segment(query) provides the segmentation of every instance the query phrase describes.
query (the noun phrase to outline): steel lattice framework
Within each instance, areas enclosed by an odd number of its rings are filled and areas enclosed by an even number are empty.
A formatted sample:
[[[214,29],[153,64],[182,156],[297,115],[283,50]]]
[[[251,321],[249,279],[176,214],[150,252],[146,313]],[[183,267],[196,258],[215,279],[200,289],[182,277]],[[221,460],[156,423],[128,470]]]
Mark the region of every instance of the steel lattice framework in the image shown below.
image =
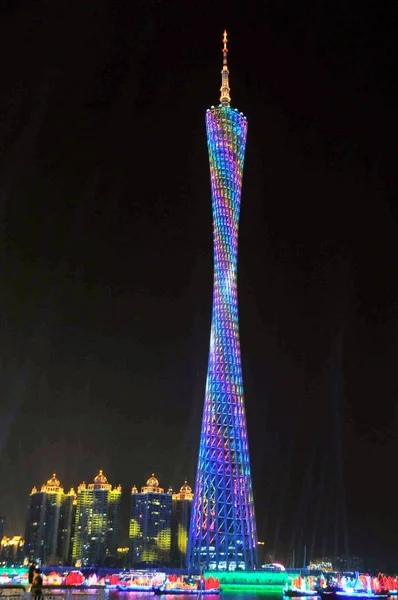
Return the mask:
[[[230,105],[226,36],[224,32],[222,84],[220,105],[207,111],[206,122],[211,181],[212,197],[214,251],[214,274],[213,303],[209,359],[199,453],[189,539],[188,559],[190,568],[225,569],[251,569],[256,567],[257,541],[245,413],[239,337],[237,282],[238,231],[242,180],[247,130],[247,119]]]

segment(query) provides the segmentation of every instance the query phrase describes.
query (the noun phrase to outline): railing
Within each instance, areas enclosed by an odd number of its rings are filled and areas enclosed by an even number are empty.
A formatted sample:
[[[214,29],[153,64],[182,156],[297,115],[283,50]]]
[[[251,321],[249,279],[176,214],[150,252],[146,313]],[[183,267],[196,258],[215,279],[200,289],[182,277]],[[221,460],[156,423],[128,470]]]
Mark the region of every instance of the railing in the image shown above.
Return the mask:
[[[105,587],[98,585],[84,586],[42,585],[41,588],[32,594],[30,585],[14,584],[0,585],[0,598],[4,598],[8,600],[33,600],[43,598],[46,600],[83,600],[85,596],[91,600],[105,600]]]

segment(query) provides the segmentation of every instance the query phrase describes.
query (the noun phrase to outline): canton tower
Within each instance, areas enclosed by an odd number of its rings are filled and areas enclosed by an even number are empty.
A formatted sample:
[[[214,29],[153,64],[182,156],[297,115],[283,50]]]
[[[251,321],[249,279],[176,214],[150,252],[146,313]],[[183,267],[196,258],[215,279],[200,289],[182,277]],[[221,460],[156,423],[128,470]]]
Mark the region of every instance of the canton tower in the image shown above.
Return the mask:
[[[257,540],[244,401],[239,335],[237,284],[238,231],[243,170],[247,131],[247,119],[230,105],[229,71],[227,61],[227,34],[224,30],[222,76],[220,104],[206,111],[207,140],[210,168],[213,220],[214,266],[213,305],[207,378],[200,444],[189,538],[188,557],[189,567],[221,570],[254,569],[257,562]]]

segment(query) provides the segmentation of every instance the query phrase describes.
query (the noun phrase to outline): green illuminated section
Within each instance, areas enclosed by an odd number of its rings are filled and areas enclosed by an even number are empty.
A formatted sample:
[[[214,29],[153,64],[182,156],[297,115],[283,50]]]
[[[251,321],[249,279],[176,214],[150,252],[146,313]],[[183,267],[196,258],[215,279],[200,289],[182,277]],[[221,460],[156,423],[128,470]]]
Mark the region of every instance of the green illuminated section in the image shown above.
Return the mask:
[[[211,576],[218,579],[223,590],[233,590],[238,588],[242,590],[280,592],[288,580],[288,573],[285,571],[279,571],[275,572],[271,571],[237,571],[233,572],[221,571],[209,571],[204,573],[205,577]]]

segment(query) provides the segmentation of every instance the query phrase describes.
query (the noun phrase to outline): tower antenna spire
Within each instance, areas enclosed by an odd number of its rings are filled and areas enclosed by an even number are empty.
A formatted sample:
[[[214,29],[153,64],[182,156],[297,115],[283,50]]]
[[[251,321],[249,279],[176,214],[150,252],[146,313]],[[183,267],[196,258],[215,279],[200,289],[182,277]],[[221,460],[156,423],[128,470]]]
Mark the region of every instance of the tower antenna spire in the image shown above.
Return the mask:
[[[229,73],[227,61],[227,55],[228,51],[227,44],[227,32],[228,31],[224,30],[223,37],[223,47],[222,51],[223,57],[223,65],[221,73],[222,75],[222,79],[220,91],[221,91],[220,102],[222,106],[230,106],[230,102],[231,100],[230,96],[229,77]]]

